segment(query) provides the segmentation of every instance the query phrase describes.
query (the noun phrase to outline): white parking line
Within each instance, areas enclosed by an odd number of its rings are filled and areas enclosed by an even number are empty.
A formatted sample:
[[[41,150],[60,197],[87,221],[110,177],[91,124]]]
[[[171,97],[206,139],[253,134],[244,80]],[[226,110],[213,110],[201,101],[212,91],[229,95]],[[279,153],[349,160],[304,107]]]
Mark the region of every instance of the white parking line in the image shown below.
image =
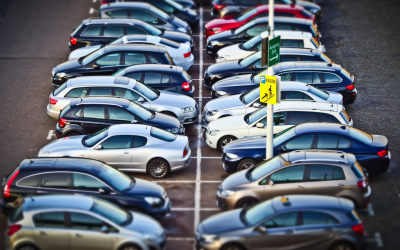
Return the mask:
[[[99,11],[94,9],[95,8],[90,8],[89,13],[92,14],[95,12]]]
[[[375,237],[376,243],[378,247],[383,247],[383,243],[381,239],[380,233],[378,232],[377,231],[374,235]]]
[[[221,159],[221,157],[202,157],[200,158],[207,159]],[[197,158],[195,155],[194,157],[190,157],[193,158]]]
[[[94,3],[98,0],[93,0],[93,4]]]
[[[209,99],[213,97],[201,97],[204,98],[206,98]],[[198,97],[192,97],[195,98],[200,98]]]
[[[194,241],[194,238],[188,237],[167,237],[167,240],[176,241]]]
[[[367,208],[369,215],[370,216],[374,216],[374,213],[371,202],[367,207]]]
[[[56,133],[55,135],[54,130],[50,130],[47,137],[47,140],[51,140],[53,136],[56,138]]]

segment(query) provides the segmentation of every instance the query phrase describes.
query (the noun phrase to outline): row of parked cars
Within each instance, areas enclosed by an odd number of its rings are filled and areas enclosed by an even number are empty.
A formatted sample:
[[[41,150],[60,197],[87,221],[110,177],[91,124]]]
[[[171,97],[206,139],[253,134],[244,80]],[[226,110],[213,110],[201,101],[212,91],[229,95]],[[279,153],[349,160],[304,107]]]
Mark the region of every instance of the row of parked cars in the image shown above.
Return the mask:
[[[225,210],[233,210],[209,217],[197,227],[195,248],[205,250],[235,250],[277,248],[293,248],[300,245],[307,249],[365,249],[364,225],[354,208],[366,208],[370,200],[369,174],[383,173],[389,168],[390,156],[387,137],[368,134],[353,127],[354,123],[343,105],[356,101],[354,77],[324,54],[325,48],[321,45],[318,23],[321,19],[321,8],[312,2],[275,1],[275,35],[281,35],[281,63],[274,67],[274,74],[282,77],[282,101],[274,110],[274,158],[265,161],[266,108],[259,100],[259,79],[265,68],[261,66],[261,40],[268,36],[268,0],[214,0],[211,15],[216,18],[205,25],[206,52],[217,61],[204,72],[204,84],[211,88],[212,98],[202,111],[192,96],[195,88],[187,71],[194,64],[192,30],[198,24],[199,18],[192,0],[150,0],[144,1],[101,1],[98,18],[85,19],[71,34],[69,44],[71,51],[68,61],[53,68],[51,77],[54,90],[50,95],[46,114],[57,120],[56,133],[57,139],[40,149],[38,157],[24,160],[3,182],[2,212],[10,214],[5,249],[27,250],[60,249],[95,247],[99,249],[138,250],[160,250],[165,248],[166,232],[157,221],[171,210],[171,202],[164,188],[154,183],[129,176],[122,172],[146,173],[155,178],[164,178],[168,173],[189,167],[191,152],[183,124],[203,122],[205,126],[204,135],[207,145],[222,152],[222,167],[230,174],[216,190],[217,206]]]

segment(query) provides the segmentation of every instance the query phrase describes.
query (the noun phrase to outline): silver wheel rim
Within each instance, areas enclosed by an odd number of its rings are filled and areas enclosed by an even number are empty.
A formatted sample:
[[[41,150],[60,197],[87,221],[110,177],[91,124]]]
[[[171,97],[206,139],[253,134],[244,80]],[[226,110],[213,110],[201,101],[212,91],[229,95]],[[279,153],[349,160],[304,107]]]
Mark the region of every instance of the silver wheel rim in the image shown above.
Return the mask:
[[[156,160],[152,162],[149,169],[151,175],[157,178],[160,178],[166,175],[168,166],[162,161],[160,160]]]
[[[123,250],[137,250],[139,249],[133,246],[127,246],[126,248],[125,246]]]
[[[339,245],[335,247],[334,250],[351,250],[351,248],[349,246],[345,245]]]
[[[224,149],[225,146],[232,141],[234,140],[231,138],[225,138],[221,143],[221,149]]]
[[[243,170],[248,169],[254,166],[254,164],[250,162],[245,162],[245,163],[241,165],[239,170]]]

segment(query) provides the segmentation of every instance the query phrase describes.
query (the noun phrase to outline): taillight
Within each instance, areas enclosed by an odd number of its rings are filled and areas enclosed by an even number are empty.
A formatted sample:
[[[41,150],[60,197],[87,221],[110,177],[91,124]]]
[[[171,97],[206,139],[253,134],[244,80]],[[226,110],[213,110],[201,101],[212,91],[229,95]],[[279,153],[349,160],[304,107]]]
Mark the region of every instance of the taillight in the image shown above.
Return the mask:
[[[102,0],[101,3],[101,5],[108,4],[108,1],[104,0]]]
[[[319,37],[318,36],[314,38],[318,43],[319,41]]]
[[[187,148],[185,148],[183,152],[183,157],[185,157],[186,156],[188,152]]]
[[[358,224],[356,225],[355,225],[351,227],[353,231],[354,231],[359,234],[364,234],[364,228],[363,224]]]
[[[182,56],[185,58],[186,58],[191,56],[191,52],[187,52],[189,53],[186,53]]]
[[[64,128],[66,124],[67,120],[63,118],[60,118],[59,121],[59,126],[62,128]]]
[[[376,153],[381,157],[386,157],[388,154],[388,152],[386,148],[385,150],[383,150]]]
[[[14,179],[15,179],[19,172],[19,170],[17,170],[14,175],[10,178],[4,188],[3,194],[6,198],[10,197],[10,187]]]
[[[347,89],[351,91],[354,90],[355,87],[354,84],[352,84],[345,87],[347,88]]]
[[[185,82],[182,84],[182,88],[186,90],[190,90],[191,89],[190,84],[191,83]]]
[[[7,231],[7,236],[11,236],[18,232],[22,227],[22,225],[15,224],[17,225],[13,225],[9,226],[8,233]]]
[[[214,7],[216,9],[222,9],[226,7],[228,5],[219,5],[215,4]]]
[[[49,102],[52,106],[53,105],[57,104],[58,100],[51,98],[50,97]]]
[[[72,37],[70,38],[70,42],[72,45],[76,45],[77,43],[77,39]]]
[[[368,186],[368,182],[365,180],[363,181],[358,181],[357,184],[360,189],[363,189],[367,187]]]

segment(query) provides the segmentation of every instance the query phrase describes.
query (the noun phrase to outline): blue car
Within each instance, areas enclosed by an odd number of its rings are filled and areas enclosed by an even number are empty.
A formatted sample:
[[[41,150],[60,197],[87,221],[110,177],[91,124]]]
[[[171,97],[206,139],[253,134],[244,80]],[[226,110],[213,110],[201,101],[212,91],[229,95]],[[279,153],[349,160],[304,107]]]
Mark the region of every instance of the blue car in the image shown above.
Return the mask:
[[[274,148],[272,152],[276,155],[297,150],[310,149],[333,150],[338,150],[355,155],[358,162],[370,173],[382,173],[388,170],[391,157],[388,146],[388,140],[385,136],[379,135],[372,135],[351,127],[339,124],[327,123],[304,123],[285,130],[275,135],[273,141]],[[252,137],[248,137],[233,141],[225,146],[222,157],[223,163],[223,168],[229,173],[231,173],[252,167],[264,160],[266,155],[266,140],[265,136],[256,136]]]

